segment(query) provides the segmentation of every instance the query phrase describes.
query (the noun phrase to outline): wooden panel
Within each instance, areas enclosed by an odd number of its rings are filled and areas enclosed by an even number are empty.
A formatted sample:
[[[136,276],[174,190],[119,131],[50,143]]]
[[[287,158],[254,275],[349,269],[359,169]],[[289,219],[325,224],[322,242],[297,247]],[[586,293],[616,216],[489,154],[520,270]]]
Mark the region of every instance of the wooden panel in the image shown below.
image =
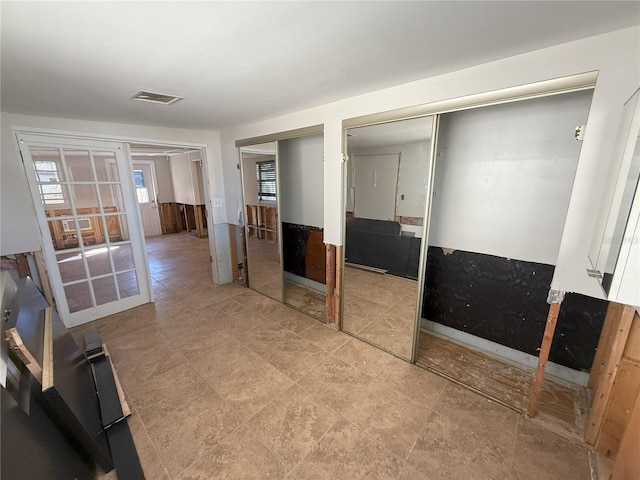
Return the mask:
[[[330,244],[326,244],[326,321],[327,326],[332,326],[337,329],[338,323],[335,316],[335,269],[335,246]]]
[[[640,314],[636,311],[632,324],[624,351],[623,356],[640,362]]]
[[[181,224],[180,213],[177,204],[174,202],[169,202],[167,203],[160,203],[159,206],[160,210],[161,228],[163,235],[173,233],[177,233],[181,231]]]
[[[585,435],[585,442],[595,446],[610,399],[613,385],[628,337],[632,321],[635,314],[635,308],[630,306],[625,306],[622,311],[617,327],[612,333],[613,340],[611,344],[610,354],[605,362],[605,366],[602,372],[595,395],[591,413]]]
[[[596,447],[597,451],[610,458],[616,458],[618,451],[624,432],[628,425],[635,401],[640,391],[640,363],[627,359],[623,358],[616,376],[612,390],[610,401],[605,416]]]
[[[323,241],[323,231],[310,230],[307,242],[305,254],[305,276],[310,279],[323,284],[326,282],[326,266],[325,249]]]
[[[239,280],[240,276],[238,265],[238,254],[236,236],[236,226],[232,224],[228,224],[228,229],[230,248],[231,264],[232,268],[233,280]]]
[[[606,360],[609,356],[612,344],[612,336],[615,331],[621,315],[624,305],[610,301],[605,319],[592,366],[588,386],[595,391],[598,386],[600,376],[605,364]]]
[[[632,410],[629,417],[629,426],[626,430],[622,439],[618,455],[612,471],[611,480],[623,480],[636,479],[640,478],[640,404],[640,394],[636,399]]]

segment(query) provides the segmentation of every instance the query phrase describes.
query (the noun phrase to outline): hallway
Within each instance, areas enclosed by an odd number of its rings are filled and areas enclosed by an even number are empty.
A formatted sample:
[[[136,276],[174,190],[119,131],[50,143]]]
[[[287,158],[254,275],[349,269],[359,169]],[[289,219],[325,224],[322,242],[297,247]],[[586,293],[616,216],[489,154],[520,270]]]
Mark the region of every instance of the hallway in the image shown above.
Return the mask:
[[[146,239],[156,302],[93,322],[72,332],[77,336],[87,327],[98,328],[113,358],[133,412],[129,422],[147,479],[281,478],[294,479],[472,479],[563,480],[591,478],[587,449],[542,429],[513,412],[418,367],[409,364],[341,332],[335,332],[314,319],[236,284],[212,285],[208,240],[179,234]]]

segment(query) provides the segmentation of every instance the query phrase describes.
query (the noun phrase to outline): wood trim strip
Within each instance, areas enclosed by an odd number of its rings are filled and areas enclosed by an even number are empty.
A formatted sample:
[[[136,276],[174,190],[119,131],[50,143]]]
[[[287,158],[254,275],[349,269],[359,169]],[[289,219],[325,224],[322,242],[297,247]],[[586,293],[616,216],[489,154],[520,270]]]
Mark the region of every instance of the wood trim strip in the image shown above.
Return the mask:
[[[335,283],[335,305],[334,309],[335,315],[335,324],[339,329],[341,325],[342,303],[342,291],[343,269],[343,260],[342,245],[335,246],[335,262],[336,266]]]
[[[5,337],[9,345],[9,347],[18,357],[40,384],[42,381],[42,368],[35,358],[24,344],[16,328],[13,328],[5,330]]]
[[[42,251],[35,251],[33,253],[40,280],[45,298],[50,305],[54,304],[50,281],[47,270]]]
[[[108,350],[106,344],[103,343],[102,346],[104,352],[110,363],[118,396],[119,398],[122,411],[125,418],[131,415],[131,410],[129,405],[126,399],[125,394],[118,375],[114,365],[112,361]]]
[[[46,390],[54,386],[53,352],[53,336],[52,313],[52,307],[50,306],[44,310],[44,331],[43,354],[42,377],[42,390]]]

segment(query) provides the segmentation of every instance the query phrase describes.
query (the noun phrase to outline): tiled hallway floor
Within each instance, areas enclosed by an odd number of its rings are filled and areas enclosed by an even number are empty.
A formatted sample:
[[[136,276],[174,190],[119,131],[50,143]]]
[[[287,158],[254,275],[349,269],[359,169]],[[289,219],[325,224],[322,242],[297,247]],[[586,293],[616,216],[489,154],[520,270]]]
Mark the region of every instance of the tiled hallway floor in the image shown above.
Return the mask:
[[[526,421],[523,417],[424,370],[389,355],[343,333],[330,330],[320,322],[239,285],[212,285],[207,240],[179,234],[147,240],[156,302],[91,323],[98,328],[109,349],[134,413],[129,421],[147,479],[267,479],[447,479],[588,480],[590,476],[587,450]]]

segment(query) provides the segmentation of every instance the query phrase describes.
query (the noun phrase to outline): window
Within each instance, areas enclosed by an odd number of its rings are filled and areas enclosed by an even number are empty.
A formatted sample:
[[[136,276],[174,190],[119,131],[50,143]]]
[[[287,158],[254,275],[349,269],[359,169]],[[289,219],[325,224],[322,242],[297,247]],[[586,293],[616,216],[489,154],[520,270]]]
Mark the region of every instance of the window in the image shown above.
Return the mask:
[[[276,199],[276,180],[275,161],[271,160],[272,161],[258,162],[256,164],[256,169],[258,192],[258,197],[260,201],[268,200],[275,201]]]
[[[139,203],[149,203],[149,192],[145,182],[144,172],[141,170],[134,170],[134,177],[136,189],[137,198]]]
[[[40,195],[42,199],[43,205],[58,205],[65,204],[65,200],[61,184],[59,183],[60,179],[57,162],[53,161],[41,161],[37,160],[34,161],[36,176],[37,176]]]

